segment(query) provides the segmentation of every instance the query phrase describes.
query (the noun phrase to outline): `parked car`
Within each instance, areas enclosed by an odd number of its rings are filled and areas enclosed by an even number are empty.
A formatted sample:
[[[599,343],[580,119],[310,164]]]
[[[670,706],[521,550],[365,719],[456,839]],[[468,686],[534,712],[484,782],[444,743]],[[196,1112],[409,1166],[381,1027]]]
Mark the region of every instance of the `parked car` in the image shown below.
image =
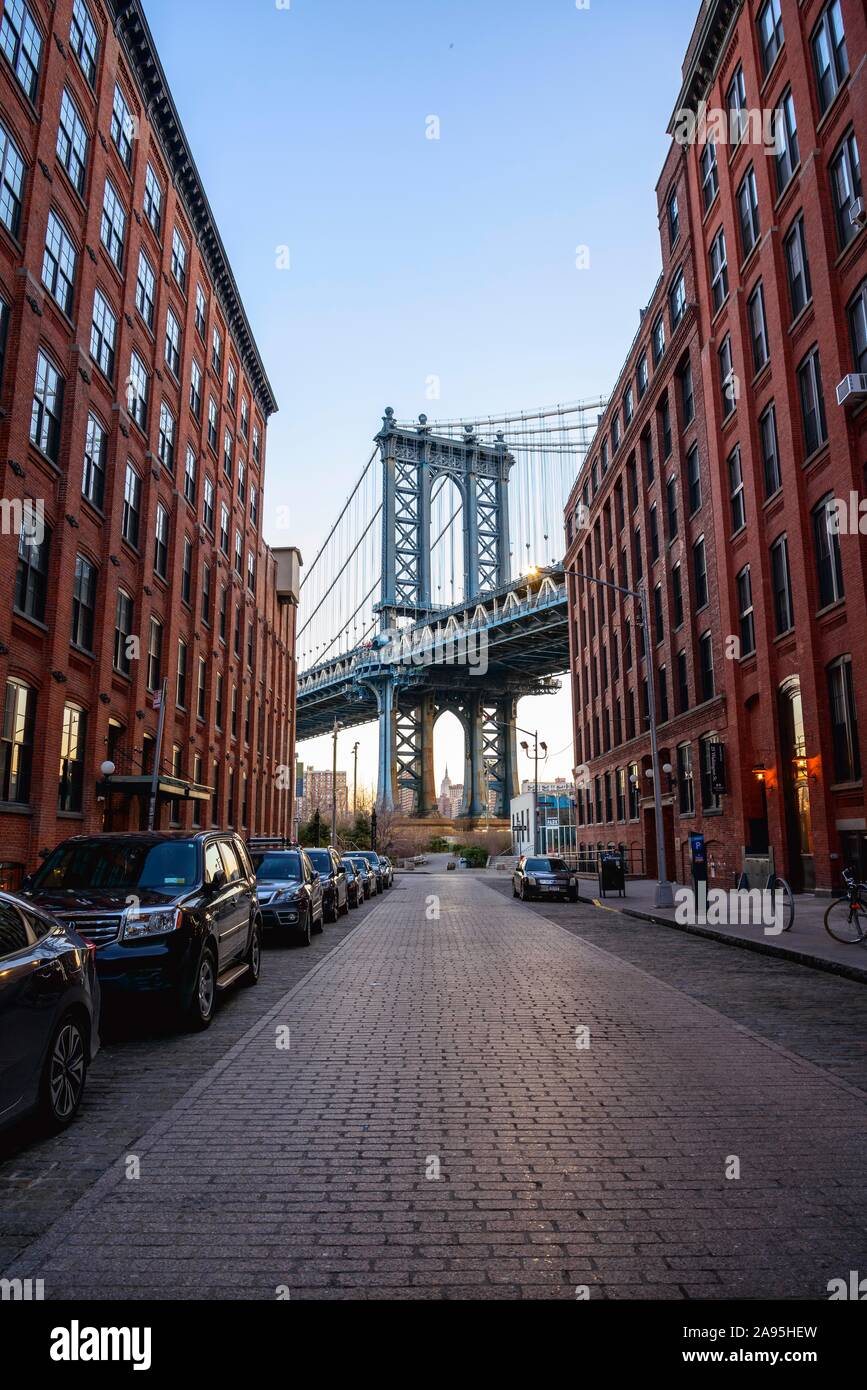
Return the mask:
[[[382,864],[380,857],[377,852],[369,850],[357,851],[358,855],[366,861],[374,876],[375,882],[375,886],[374,891],[380,893],[384,891],[384,876]]]
[[[103,1000],[111,1005],[132,995],[161,998],[180,1010],[191,1026],[202,1030],[212,1022],[218,994],[240,980],[249,986],[258,983],[261,961],[262,918],[257,905],[255,873],[242,838],[231,832],[210,831],[193,834],[155,832],[100,834],[70,838],[57,847],[25,885],[23,896],[32,904],[51,913],[96,948],[96,964]]]
[[[578,879],[562,858],[522,856],[517,863],[513,877],[513,895],[525,901],[530,899],[558,896],[573,902],[578,902]]]
[[[341,861],[347,877],[347,888],[348,902],[351,909],[360,907],[365,895],[362,877],[351,858],[343,857]]]
[[[364,899],[369,899],[376,891],[376,881],[372,870],[366,859],[357,854],[351,854],[350,858],[361,881]]]
[[[289,936],[305,946],[310,946],[312,934],[322,932],[324,923],[324,895],[320,878],[305,850],[299,849],[257,851],[252,855],[256,878],[258,904],[265,930]]]
[[[392,863],[388,857],[380,855],[380,860],[383,870],[383,883],[385,888],[389,888],[393,885],[394,879],[394,868]]]
[[[319,874],[323,892],[324,921],[331,923],[336,922],[339,916],[346,915],[349,910],[346,874],[340,857],[334,849],[310,848],[306,853],[315,871]]]
[[[99,1048],[100,989],[96,971],[94,946],[31,903],[11,894],[0,892],[0,1128],[36,1109],[42,1127],[55,1133],[73,1121],[84,1093],[88,1069]]]

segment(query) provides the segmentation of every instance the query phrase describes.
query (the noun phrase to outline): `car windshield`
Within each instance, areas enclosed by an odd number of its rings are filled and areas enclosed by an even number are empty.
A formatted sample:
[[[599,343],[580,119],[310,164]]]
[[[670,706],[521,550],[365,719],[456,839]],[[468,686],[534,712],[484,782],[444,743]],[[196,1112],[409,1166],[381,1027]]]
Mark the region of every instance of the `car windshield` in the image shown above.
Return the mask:
[[[375,866],[379,865],[379,857],[377,853],[371,851],[369,852],[363,852],[360,857],[364,859],[369,864]]]
[[[542,872],[542,873],[567,871],[567,866],[564,860],[559,858],[534,858],[527,861],[525,866],[526,872]]]
[[[198,881],[198,853],[196,842],[166,842],[155,844],[131,842],[92,841],[57,847],[34,877],[33,888],[35,892],[103,890],[122,892],[135,889],[146,889],[172,896],[180,889],[195,887]]]
[[[312,849],[308,851],[308,856],[315,869],[319,872],[328,875],[331,870],[331,859],[327,850],[319,849]]]
[[[355,867],[351,860],[344,860],[340,861],[349,878],[353,878],[356,872]]]
[[[302,876],[301,861],[299,853],[264,853],[254,854],[252,858],[258,881],[281,881],[300,880]]]
[[[363,874],[370,871],[367,862],[363,859],[353,859],[352,862],[358,871]]]

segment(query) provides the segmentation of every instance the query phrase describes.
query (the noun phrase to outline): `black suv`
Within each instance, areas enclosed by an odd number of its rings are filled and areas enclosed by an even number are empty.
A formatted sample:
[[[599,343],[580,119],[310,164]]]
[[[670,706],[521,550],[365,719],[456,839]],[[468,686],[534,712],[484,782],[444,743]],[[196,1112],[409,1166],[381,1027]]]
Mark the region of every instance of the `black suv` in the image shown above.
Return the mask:
[[[96,963],[104,1003],[133,996],[161,997],[178,1006],[193,1027],[206,1028],[212,1020],[218,992],[241,980],[251,986],[258,981],[261,960],[262,922],[257,903],[255,874],[243,839],[230,831],[192,834],[156,832],[101,834],[71,838],[57,847],[34,876],[25,881],[23,896],[53,915],[97,948]]]
[[[339,856],[332,848],[308,848],[306,853],[315,871],[319,874],[323,892],[323,908],[325,921],[331,923],[336,922],[339,916],[348,914],[349,910],[347,875]]]
[[[362,858],[366,861],[374,878],[374,892],[383,893],[385,887],[383,866],[379,856],[375,851],[364,850],[362,851],[353,851],[354,856]]]

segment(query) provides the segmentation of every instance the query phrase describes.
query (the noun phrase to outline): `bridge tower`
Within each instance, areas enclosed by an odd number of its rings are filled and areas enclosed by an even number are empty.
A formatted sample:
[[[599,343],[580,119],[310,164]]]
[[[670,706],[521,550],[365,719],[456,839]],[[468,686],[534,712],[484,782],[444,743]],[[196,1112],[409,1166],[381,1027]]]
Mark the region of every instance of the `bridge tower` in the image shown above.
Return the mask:
[[[388,407],[377,440],[382,464],[382,581],[379,620],[381,634],[394,634],[406,625],[436,621],[442,610],[431,600],[432,490],[438,479],[449,478],[460,494],[463,529],[463,590],[466,605],[509,584],[511,577],[509,521],[509,478],[514,462],[501,432],[493,445],[480,441],[471,425],[465,426],[463,438],[434,436],[423,414],[416,428],[399,425]],[[455,712],[463,728],[465,744],[465,814],[471,818],[485,815],[489,786],[497,795],[496,815],[508,817],[510,800],[517,790],[516,696],[486,688],[484,674],[469,667],[446,672],[441,683],[434,673],[384,667],[371,672],[365,683],[376,693],[379,724],[378,805],[392,810],[404,790],[411,790],[415,814],[424,818],[438,812],[433,760],[433,732],[436,719],[446,708]]]

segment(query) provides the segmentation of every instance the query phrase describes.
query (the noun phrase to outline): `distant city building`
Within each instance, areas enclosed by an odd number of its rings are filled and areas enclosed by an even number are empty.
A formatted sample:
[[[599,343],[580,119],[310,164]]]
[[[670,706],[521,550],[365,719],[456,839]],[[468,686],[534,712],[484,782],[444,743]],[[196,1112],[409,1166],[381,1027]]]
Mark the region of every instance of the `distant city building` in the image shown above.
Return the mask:
[[[463,814],[464,792],[464,784],[453,784],[450,780],[447,768],[441,785],[438,806],[439,813],[443,818],[452,819],[459,818]]]
[[[318,810],[323,819],[331,819],[334,795],[334,775],[331,770],[321,771],[306,767],[304,775],[301,819],[305,821],[310,819]],[[337,813],[338,820],[344,819],[348,816],[349,810],[347,775],[345,771],[338,771],[336,785]]]
[[[559,777],[553,781],[539,782],[538,787],[539,794],[560,797],[574,798],[575,792],[574,783],[563,777]],[[534,790],[534,783],[532,779],[525,778],[522,782],[521,788],[522,794],[526,794]]]

